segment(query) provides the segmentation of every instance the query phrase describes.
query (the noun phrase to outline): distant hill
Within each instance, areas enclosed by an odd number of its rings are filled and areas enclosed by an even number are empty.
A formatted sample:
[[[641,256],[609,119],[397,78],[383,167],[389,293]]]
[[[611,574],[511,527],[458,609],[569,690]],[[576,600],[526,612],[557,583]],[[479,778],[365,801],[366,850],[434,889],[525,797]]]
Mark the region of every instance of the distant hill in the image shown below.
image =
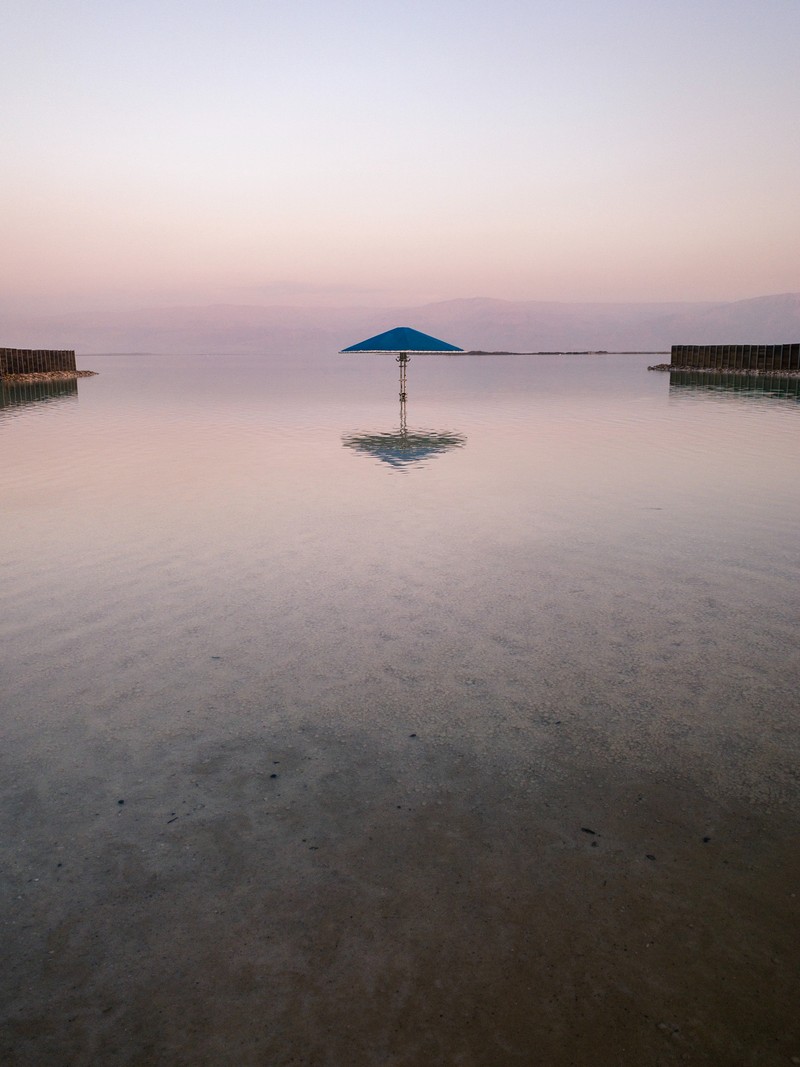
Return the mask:
[[[277,352],[289,355],[335,351],[370,335],[398,325],[408,325],[443,338],[466,349],[524,351],[606,350],[611,351],[664,350],[674,343],[780,343],[800,340],[800,292],[725,303],[566,303],[479,298],[453,300],[405,308],[309,308],[237,305],[155,308],[98,315],[70,315],[44,319],[0,317],[0,345],[42,348],[73,347],[81,353],[136,351],[175,353],[212,352]]]
[[[667,316],[664,320],[653,324],[656,331],[669,331],[670,344],[783,343],[800,341],[800,293],[787,293],[701,307]]]

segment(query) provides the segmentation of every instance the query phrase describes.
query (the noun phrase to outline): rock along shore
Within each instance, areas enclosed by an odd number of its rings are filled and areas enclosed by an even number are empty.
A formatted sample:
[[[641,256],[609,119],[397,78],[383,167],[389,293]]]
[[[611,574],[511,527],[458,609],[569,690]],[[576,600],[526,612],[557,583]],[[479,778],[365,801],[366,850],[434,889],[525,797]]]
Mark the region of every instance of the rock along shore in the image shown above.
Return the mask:
[[[96,375],[98,373],[90,370],[79,370],[75,371],[55,371],[0,375],[0,385],[7,384],[23,384],[37,382],[64,381]]]
[[[800,378],[800,371],[792,370],[760,370],[752,368],[712,367],[702,367],[683,365],[673,365],[668,362],[647,367],[648,371],[668,371],[687,372],[705,374],[717,374],[777,378]]]

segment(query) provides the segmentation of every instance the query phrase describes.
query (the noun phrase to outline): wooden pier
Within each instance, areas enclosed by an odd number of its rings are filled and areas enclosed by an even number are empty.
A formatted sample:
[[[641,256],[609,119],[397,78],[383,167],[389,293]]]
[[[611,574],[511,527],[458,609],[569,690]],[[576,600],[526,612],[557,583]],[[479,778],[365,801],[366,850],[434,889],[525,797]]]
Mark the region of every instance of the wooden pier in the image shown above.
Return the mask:
[[[800,371],[800,343],[762,345],[750,344],[712,345],[673,345],[671,349],[671,367],[683,369],[691,368],[767,372],[777,373],[792,371]]]

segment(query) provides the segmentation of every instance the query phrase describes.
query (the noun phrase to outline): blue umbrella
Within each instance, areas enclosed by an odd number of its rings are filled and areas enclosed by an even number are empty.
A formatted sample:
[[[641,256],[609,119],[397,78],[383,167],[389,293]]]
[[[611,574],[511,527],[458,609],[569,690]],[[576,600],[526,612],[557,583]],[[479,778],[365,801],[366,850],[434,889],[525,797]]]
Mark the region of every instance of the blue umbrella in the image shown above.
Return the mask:
[[[404,407],[406,395],[407,365],[409,361],[408,353],[463,352],[463,349],[409,327],[397,327],[372,337],[342,350],[341,353],[360,353],[398,352],[397,361],[400,365],[400,386],[401,418],[405,416]]]
[[[342,350],[342,353],[369,353],[396,352],[400,370],[400,430],[387,433],[364,433],[345,436],[342,441],[345,446],[367,453],[396,468],[402,468],[453,448],[463,446],[466,439],[458,433],[431,430],[409,431],[406,422],[406,370],[409,359],[408,352],[420,353],[462,352],[463,349],[409,327],[397,327]]]
[[[462,352],[463,349],[409,327],[397,327],[344,349],[341,353],[362,352],[397,352],[403,355],[409,353]]]

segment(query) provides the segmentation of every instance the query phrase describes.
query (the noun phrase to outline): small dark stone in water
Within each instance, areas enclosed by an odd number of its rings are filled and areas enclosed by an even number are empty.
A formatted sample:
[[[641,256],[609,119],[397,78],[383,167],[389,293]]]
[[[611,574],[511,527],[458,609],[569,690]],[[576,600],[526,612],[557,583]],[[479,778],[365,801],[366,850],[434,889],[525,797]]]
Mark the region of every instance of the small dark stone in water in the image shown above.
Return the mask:
[[[581,831],[588,834],[595,835],[597,834],[594,830],[587,827],[581,827]]]
[[[708,836],[704,836],[703,839],[703,843],[707,843],[711,841],[711,838]]]
[[[646,854],[646,858],[649,860],[654,861],[656,860],[656,856],[652,854]]]

